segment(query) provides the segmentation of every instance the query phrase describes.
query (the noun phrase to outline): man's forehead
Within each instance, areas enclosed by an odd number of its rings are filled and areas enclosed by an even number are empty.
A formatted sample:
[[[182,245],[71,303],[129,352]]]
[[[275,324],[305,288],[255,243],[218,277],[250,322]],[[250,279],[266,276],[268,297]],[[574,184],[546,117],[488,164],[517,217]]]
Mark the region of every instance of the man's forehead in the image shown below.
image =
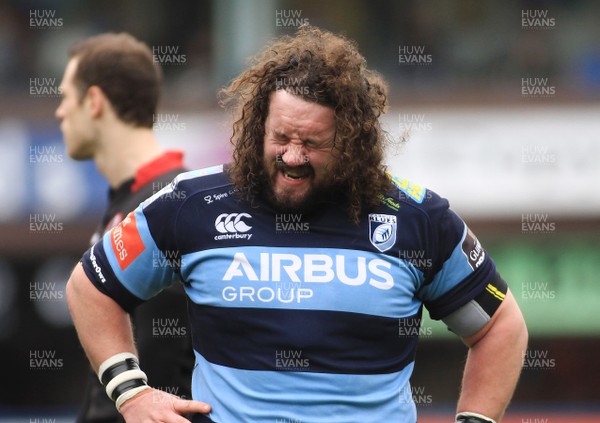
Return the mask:
[[[75,76],[78,64],[78,59],[76,58],[71,58],[68,62],[65,68],[65,70],[62,81],[61,86],[63,86],[67,84],[72,84]]]
[[[273,134],[290,136],[291,135],[310,137],[329,137],[335,129],[334,111],[330,107],[307,101],[297,96],[289,94],[284,91],[280,91],[272,94],[271,95],[268,113],[266,121],[266,129]]]

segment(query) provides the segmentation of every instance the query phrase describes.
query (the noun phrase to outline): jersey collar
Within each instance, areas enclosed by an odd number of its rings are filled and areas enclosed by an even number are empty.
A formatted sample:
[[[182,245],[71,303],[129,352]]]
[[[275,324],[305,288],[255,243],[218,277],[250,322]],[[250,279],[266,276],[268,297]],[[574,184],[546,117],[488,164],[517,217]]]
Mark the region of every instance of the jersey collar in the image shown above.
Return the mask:
[[[133,183],[131,187],[131,192],[135,192],[140,189],[145,185],[163,174],[174,170],[183,168],[183,152],[179,151],[166,151],[163,155],[139,168],[136,172]]]

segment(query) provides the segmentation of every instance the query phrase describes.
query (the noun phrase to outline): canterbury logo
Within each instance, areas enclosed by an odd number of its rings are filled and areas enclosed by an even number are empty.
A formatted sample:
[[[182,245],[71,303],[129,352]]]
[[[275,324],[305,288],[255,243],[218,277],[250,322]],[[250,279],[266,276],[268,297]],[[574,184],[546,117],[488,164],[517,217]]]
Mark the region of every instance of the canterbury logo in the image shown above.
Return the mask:
[[[217,231],[223,234],[232,233],[244,233],[249,231],[252,227],[242,220],[243,218],[249,219],[253,217],[247,213],[223,213],[218,216],[215,221],[215,227]]]

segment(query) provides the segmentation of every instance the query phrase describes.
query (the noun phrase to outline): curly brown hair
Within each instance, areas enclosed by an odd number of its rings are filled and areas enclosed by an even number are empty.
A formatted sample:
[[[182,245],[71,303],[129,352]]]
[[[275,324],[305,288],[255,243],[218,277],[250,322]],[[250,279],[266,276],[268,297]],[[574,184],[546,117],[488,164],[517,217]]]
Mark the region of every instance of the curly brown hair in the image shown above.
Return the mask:
[[[263,146],[270,94],[278,89],[283,89],[306,100],[333,108],[335,115],[336,140],[334,148],[339,150],[339,159],[331,173],[333,185],[344,187],[349,216],[354,223],[358,223],[361,212],[365,207],[374,207],[380,204],[382,195],[390,189],[390,180],[382,163],[387,136],[380,126],[379,119],[386,106],[387,96],[387,85],[379,74],[366,68],[366,60],[358,51],[354,42],[344,37],[309,26],[301,26],[294,36],[283,36],[275,40],[251,60],[250,66],[220,92],[221,105],[233,112],[234,120],[231,141],[233,148],[233,161],[229,170],[230,177],[236,187],[245,198],[251,201],[263,191],[267,178],[263,160]]]

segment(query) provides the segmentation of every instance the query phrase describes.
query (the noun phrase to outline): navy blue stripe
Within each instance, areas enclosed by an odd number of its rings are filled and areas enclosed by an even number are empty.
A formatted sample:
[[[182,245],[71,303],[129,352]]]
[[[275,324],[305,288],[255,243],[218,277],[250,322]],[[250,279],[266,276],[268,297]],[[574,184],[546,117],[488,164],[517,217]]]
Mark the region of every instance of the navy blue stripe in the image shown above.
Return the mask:
[[[190,312],[191,324],[195,329],[193,340],[195,350],[211,363],[246,370],[285,371],[298,371],[347,374],[380,374],[398,372],[414,360],[421,314],[401,319],[381,317],[355,313],[327,311],[238,308],[224,308],[198,305],[190,302]],[[417,328],[409,332],[400,333],[400,328]]]
[[[119,281],[109,264],[104,251],[102,239],[94,247],[94,254],[96,258],[97,265],[101,267],[102,273],[106,280],[104,283],[100,280],[91,262],[90,255],[91,248],[86,251],[82,257],[81,261],[85,273],[99,291],[110,297],[114,300],[127,312],[132,312],[134,308],[144,302],[134,295],[123,286]]]
[[[208,416],[203,414],[196,413],[192,415],[191,420],[192,423],[207,423],[214,422]]]

